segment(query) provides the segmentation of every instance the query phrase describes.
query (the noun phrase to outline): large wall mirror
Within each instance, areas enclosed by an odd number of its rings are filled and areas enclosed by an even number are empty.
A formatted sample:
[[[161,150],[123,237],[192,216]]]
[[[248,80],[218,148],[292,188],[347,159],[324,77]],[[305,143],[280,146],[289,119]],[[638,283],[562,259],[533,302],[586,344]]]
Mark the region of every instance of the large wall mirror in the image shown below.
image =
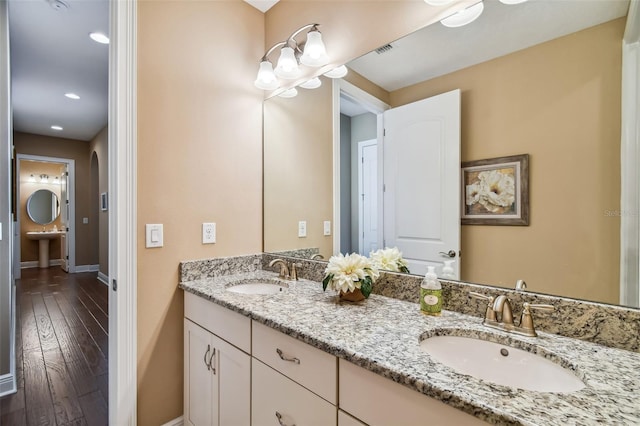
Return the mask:
[[[512,288],[517,280],[524,279],[530,291],[616,304],[620,301],[620,172],[622,42],[629,2],[625,0],[603,2],[539,0],[508,6],[496,1],[485,1],[485,10],[478,20],[462,28],[446,28],[437,23],[346,64],[351,71],[345,80],[394,108],[457,89],[461,90],[461,158],[462,162],[522,154],[529,154],[529,190],[530,222],[528,226],[461,225],[460,280]],[[297,98],[270,97],[264,105],[264,251],[310,257],[317,253],[326,258],[338,251],[359,251],[352,218],[358,215],[357,189],[347,197],[334,177],[351,175],[352,189],[358,180],[357,171],[337,159],[357,155],[357,143],[376,139],[381,115],[365,104],[339,114],[338,83],[324,78],[322,87],[314,90],[299,89]],[[334,143],[334,125],[352,142],[350,147]],[[558,27],[562,32],[545,39],[541,34]],[[418,191],[424,186],[417,182],[408,189]],[[384,185],[384,169],[377,185]],[[334,236],[336,220],[341,224]],[[334,195],[340,198],[338,209]]]
[[[56,220],[60,213],[60,204],[57,195],[53,192],[47,189],[39,189],[30,195],[27,201],[27,212],[30,219],[34,222],[41,225],[48,225]]]

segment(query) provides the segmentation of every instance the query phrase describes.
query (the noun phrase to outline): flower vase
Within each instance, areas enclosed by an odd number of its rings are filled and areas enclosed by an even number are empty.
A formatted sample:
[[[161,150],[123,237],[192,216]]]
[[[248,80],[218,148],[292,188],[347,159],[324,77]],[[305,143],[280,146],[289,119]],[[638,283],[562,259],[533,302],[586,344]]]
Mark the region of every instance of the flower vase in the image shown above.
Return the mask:
[[[350,292],[346,292],[340,291],[340,292],[339,296],[341,300],[352,302],[359,302],[365,299],[365,297],[361,290],[356,288],[356,289]]]

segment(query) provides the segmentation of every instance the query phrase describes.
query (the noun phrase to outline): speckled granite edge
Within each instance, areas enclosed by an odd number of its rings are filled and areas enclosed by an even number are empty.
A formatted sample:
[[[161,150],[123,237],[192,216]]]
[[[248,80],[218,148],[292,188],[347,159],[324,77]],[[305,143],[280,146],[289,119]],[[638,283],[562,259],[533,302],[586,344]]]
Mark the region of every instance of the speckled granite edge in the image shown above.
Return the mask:
[[[610,347],[640,352],[640,309],[631,308],[534,293],[460,282],[451,282],[442,280],[444,309],[482,318],[486,309],[486,302],[468,298],[469,290],[492,296],[504,294],[511,300],[515,318],[519,318],[523,302],[550,304],[556,308],[554,312],[534,312],[534,322],[537,330],[587,341]],[[281,257],[297,263],[299,277],[313,281],[322,282],[326,262],[265,253],[251,255],[180,262],[180,281],[183,282],[226,275],[272,269],[268,265],[271,260]],[[418,303],[421,276],[384,272],[374,285],[373,292],[388,297],[411,302]]]
[[[282,256],[289,257],[307,259],[311,259],[315,255],[319,254],[320,252],[319,248],[303,248],[299,249],[290,250],[282,251],[271,252],[277,256],[282,257]]]

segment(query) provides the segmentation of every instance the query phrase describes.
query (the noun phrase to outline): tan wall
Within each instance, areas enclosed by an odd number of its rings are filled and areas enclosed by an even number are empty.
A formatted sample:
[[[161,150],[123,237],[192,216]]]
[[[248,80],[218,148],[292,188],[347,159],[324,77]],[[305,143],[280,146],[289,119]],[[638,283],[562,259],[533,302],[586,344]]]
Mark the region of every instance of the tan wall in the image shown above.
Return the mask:
[[[313,90],[298,89],[299,95],[294,98],[273,97],[264,102],[264,251],[273,252],[303,248],[319,248],[322,255],[328,260],[333,251],[333,236],[323,236],[323,220],[333,221],[333,174],[332,123],[333,117],[331,80],[323,77],[321,87]],[[298,238],[298,223],[301,219],[307,221],[307,238]]]
[[[393,107],[458,88],[462,90],[462,161],[528,153],[530,157],[530,227],[489,226],[462,226],[462,280],[512,287],[517,279],[525,279],[530,290],[619,304],[619,217],[608,216],[605,212],[619,210],[620,191],[621,47],[625,19],[620,19],[391,93]]]
[[[138,206],[138,286],[137,290],[138,364],[138,425],[160,425],[182,415],[183,351],[183,291],[178,289],[178,265],[180,261],[260,252],[262,247],[262,93],[253,86],[259,59],[264,53],[264,20],[260,12],[241,0],[227,1],[146,1],[138,3]],[[164,223],[164,248],[144,249],[144,225],[148,223]],[[217,244],[202,245],[202,222],[217,222]]]
[[[14,132],[14,142],[17,154],[26,154],[71,159],[75,160],[75,208],[76,216],[75,220],[76,232],[76,265],[91,265],[90,251],[92,242],[90,236],[89,225],[82,223],[82,217],[89,217],[90,209],[89,201],[90,197],[89,162],[89,146],[88,142],[18,132]]]
[[[54,177],[61,175],[63,168],[61,163],[50,163],[25,160],[21,160],[19,181],[20,187],[19,213],[20,219],[20,262],[29,262],[38,261],[39,257],[39,242],[35,240],[26,239],[26,233],[32,231],[52,230],[54,226],[58,229],[61,229],[61,218],[60,214],[52,223],[44,226],[32,221],[27,212],[27,205],[29,197],[35,192],[42,189],[46,189],[52,191],[60,201],[61,192],[61,188],[59,184],[54,184]],[[54,260],[61,258],[60,239],[50,241],[50,248],[49,259]],[[41,173],[49,175],[49,183],[39,183]],[[32,174],[37,181],[34,183],[29,181]]]
[[[98,194],[91,194],[91,211],[93,218],[92,224],[96,225],[92,233],[97,243],[97,252],[95,256],[95,262],[99,263],[99,271],[108,276],[109,263],[108,252],[109,247],[108,240],[108,211],[103,211],[98,208],[99,204],[99,193],[108,192],[108,127],[104,127],[92,140],[89,145],[89,149],[90,155],[89,160],[91,165],[91,157],[95,152],[98,166]]]

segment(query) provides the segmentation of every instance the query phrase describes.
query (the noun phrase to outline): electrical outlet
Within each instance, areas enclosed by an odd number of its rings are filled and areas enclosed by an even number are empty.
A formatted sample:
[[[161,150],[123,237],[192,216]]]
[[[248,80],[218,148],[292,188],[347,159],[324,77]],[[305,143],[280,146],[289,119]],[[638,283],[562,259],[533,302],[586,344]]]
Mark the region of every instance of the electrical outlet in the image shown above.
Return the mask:
[[[326,236],[330,236],[331,234],[331,221],[324,221],[323,224],[323,235]]]
[[[299,221],[298,226],[298,237],[306,237],[307,235],[307,222],[305,221]]]
[[[202,243],[205,244],[212,244],[216,243],[216,224],[214,223],[203,223],[202,226]]]

